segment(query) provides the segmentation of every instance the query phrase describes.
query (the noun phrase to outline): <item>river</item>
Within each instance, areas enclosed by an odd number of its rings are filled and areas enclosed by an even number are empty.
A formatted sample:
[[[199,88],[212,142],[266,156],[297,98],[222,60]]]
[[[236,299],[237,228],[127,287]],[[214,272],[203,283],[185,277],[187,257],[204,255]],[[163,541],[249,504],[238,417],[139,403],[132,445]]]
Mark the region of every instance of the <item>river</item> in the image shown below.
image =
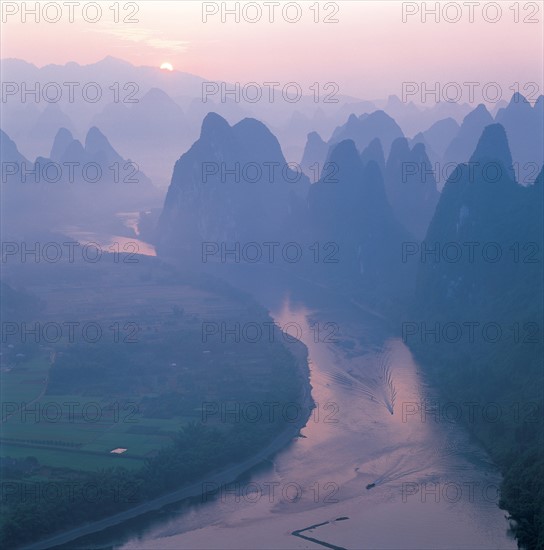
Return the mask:
[[[70,544],[69,548],[176,549],[332,548],[341,549],[504,549],[517,548],[503,510],[497,508],[500,476],[482,448],[470,438],[465,429],[431,406],[441,404],[435,390],[428,384],[404,342],[393,336],[382,319],[334,296],[308,289],[308,285],[292,285],[288,293],[276,282],[256,285],[252,290],[282,328],[293,322],[301,328],[300,338],[309,349],[312,394],[317,406],[300,436],[285,449],[215,496],[180,503]]]

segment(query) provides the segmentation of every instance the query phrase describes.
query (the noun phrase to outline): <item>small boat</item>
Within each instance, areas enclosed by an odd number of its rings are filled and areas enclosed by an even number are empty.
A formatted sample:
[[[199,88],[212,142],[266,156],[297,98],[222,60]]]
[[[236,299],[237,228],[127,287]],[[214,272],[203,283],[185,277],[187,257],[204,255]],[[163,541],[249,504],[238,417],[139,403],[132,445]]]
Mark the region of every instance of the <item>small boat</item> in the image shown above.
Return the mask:
[[[375,487],[375,483],[371,483],[367,485],[366,488],[368,490],[369,490]]]

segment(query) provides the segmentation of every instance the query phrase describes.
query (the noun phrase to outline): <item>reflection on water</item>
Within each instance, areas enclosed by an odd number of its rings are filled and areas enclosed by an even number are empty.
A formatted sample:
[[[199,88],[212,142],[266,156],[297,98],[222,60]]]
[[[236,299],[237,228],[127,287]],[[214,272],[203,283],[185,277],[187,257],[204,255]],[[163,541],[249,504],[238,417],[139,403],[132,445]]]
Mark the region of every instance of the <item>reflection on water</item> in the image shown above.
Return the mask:
[[[66,226],[61,228],[62,233],[77,241],[82,245],[98,245],[103,252],[127,254],[139,254],[149,256],[156,256],[156,254],[154,246],[137,238],[139,234],[138,224],[139,212],[130,212],[128,213],[118,213],[117,216],[127,230],[128,235],[113,235],[109,232],[87,231],[75,226]]]
[[[126,227],[132,230],[137,237],[140,233],[139,228],[138,222],[139,224],[140,212],[120,212],[115,215],[123,222]]]
[[[278,308],[271,308],[275,321],[282,326],[294,322],[303,328],[301,338],[309,349],[312,391],[317,408],[298,438],[287,448],[239,482],[237,494],[226,491],[206,502],[179,505],[150,520],[115,529],[93,539],[126,549],[233,548],[466,548],[517,548],[509,534],[505,513],[497,507],[499,477],[485,455],[458,425],[448,422],[436,422],[413,411],[434,391],[424,383],[409,351],[399,339],[391,338],[379,319],[343,304],[307,305],[284,300]],[[325,324],[332,321],[340,327],[334,342],[316,337],[315,323]]]

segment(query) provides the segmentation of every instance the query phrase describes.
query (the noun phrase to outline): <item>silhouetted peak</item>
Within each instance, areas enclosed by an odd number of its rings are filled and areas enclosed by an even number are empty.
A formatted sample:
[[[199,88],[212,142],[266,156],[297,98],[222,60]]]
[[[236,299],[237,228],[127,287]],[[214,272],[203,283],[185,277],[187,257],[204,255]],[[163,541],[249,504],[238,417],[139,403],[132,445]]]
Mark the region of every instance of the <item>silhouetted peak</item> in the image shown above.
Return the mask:
[[[317,132],[313,131],[307,135],[307,141],[308,145],[312,146],[317,145],[321,145],[325,144],[325,143],[321,137]]]
[[[413,141],[415,143],[421,143],[425,141],[425,138],[423,132],[419,132],[414,136]]]
[[[383,110],[376,110],[365,117],[367,120],[375,122],[392,121],[394,122],[394,119],[390,116]]]
[[[449,117],[439,120],[433,124],[430,128],[441,127],[446,127],[455,129],[459,129],[459,125],[456,120],[451,117]]]
[[[352,113],[348,118],[345,127],[348,131],[352,131],[357,128],[358,128],[360,119],[354,114]]]
[[[55,136],[53,144],[50,155],[51,159],[56,161],[61,158],[71,142],[74,140],[72,133],[68,129],[64,128],[60,128]]]
[[[7,162],[26,162],[26,160],[21,154],[18,150],[16,143],[12,140],[10,138],[5,132],[0,129],[0,154],[2,161]]]
[[[405,137],[401,137],[394,140],[391,146],[391,149],[389,159],[405,158],[410,155],[410,151],[408,141]]]
[[[477,105],[477,107],[472,112],[481,116],[483,114],[488,113],[488,111],[486,107],[483,103],[481,103]]]
[[[209,112],[203,120],[201,130],[200,138],[211,137],[216,135],[220,133],[228,132],[230,129],[228,122],[221,116],[214,112]]]
[[[387,102],[387,106],[386,108],[402,107],[403,105],[401,101],[398,96],[394,95],[389,95],[388,98]]]
[[[15,58],[3,58],[2,61],[3,66],[7,69],[8,65],[10,69],[14,68],[21,69],[19,68],[29,69],[27,68],[37,69],[38,67],[31,63],[21,59]]]
[[[491,123],[493,120],[489,112],[484,104],[479,104],[476,108],[466,115],[463,121],[463,126],[481,123]]]
[[[92,154],[101,151],[106,151],[112,147],[109,142],[105,136],[97,127],[92,126],[87,133],[85,141],[85,149],[87,152]]]
[[[260,151],[267,155],[279,156],[283,157],[278,140],[265,124],[258,120],[253,118],[244,118],[232,127],[235,137],[239,139],[242,143],[250,144],[251,149],[254,150],[256,155]]]
[[[59,127],[62,126],[66,127],[70,125],[71,123],[70,119],[67,116],[62,110],[58,103],[48,103],[47,105],[39,115],[37,121],[37,125],[51,125]]]
[[[356,145],[360,151],[367,147],[372,140],[377,137],[381,140],[386,155],[389,153],[392,141],[396,138],[404,136],[401,128],[396,124],[395,120],[382,110],[378,110],[369,114],[365,113],[357,118],[353,115],[350,116],[347,123],[342,126],[336,128],[329,142],[329,144],[341,141],[345,139],[353,139]]]
[[[62,157],[64,159],[68,159],[71,161],[77,159],[81,159],[85,157],[85,151],[82,144],[79,140],[72,140],[66,149]]]
[[[68,141],[69,140],[73,140],[73,136],[71,132],[67,129],[63,127],[59,129],[55,137],[55,141],[60,140]]]
[[[512,106],[516,106],[519,104],[525,104],[529,105],[529,101],[520,93],[519,92],[515,92],[512,96],[512,97],[508,105],[508,107]]]
[[[131,63],[109,55],[97,62],[93,64],[98,65],[104,67],[112,68],[129,67],[134,67]]]
[[[141,99],[140,103],[144,104],[149,103],[169,103],[173,104],[178,107],[177,103],[163,90],[159,88],[154,87],[149,89],[145,95]]]
[[[517,119],[520,117],[533,117],[533,108],[530,102],[520,93],[515,92],[507,106],[499,110],[496,117],[496,122],[504,123],[510,132],[509,123],[505,120],[510,119]]]
[[[8,135],[8,134],[1,129],[0,130],[0,142],[9,142],[14,143]]]
[[[418,158],[422,157],[427,156],[426,148],[425,144],[421,142],[417,142],[414,146],[412,150],[412,155]]]
[[[479,140],[475,151],[469,162],[480,162],[499,161],[506,169],[511,169],[512,163],[512,158],[505,130],[501,124],[493,124],[486,126]]]
[[[379,138],[374,138],[366,148],[362,151],[361,155],[361,159],[364,165],[370,162],[376,162],[379,167],[383,168],[385,164],[385,158],[383,148],[381,142]]]
[[[353,176],[363,167],[357,150],[354,141],[350,139],[347,139],[342,141],[332,148],[329,154],[329,161],[339,167],[339,171],[344,175],[348,176]]]
[[[233,129],[237,129],[241,133],[247,133],[245,134],[255,135],[259,133],[264,133],[268,134],[272,136],[273,135],[265,124],[258,120],[254,118],[248,118],[243,119],[233,126]]]
[[[374,138],[369,144],[365,150],[380,152],[383,156],[383,148],[381,142],[379,138]]]

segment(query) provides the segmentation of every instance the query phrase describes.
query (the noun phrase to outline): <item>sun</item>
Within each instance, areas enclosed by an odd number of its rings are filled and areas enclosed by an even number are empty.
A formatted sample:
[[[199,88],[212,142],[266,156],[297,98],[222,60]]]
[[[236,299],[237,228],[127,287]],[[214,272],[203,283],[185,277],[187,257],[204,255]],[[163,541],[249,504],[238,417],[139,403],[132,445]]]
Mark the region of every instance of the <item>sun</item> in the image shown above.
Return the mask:
[[[160,69],[166,70],[169,71],[173,71],[173,67],[171,63],[167,62],[163,62],[160,67]]]

